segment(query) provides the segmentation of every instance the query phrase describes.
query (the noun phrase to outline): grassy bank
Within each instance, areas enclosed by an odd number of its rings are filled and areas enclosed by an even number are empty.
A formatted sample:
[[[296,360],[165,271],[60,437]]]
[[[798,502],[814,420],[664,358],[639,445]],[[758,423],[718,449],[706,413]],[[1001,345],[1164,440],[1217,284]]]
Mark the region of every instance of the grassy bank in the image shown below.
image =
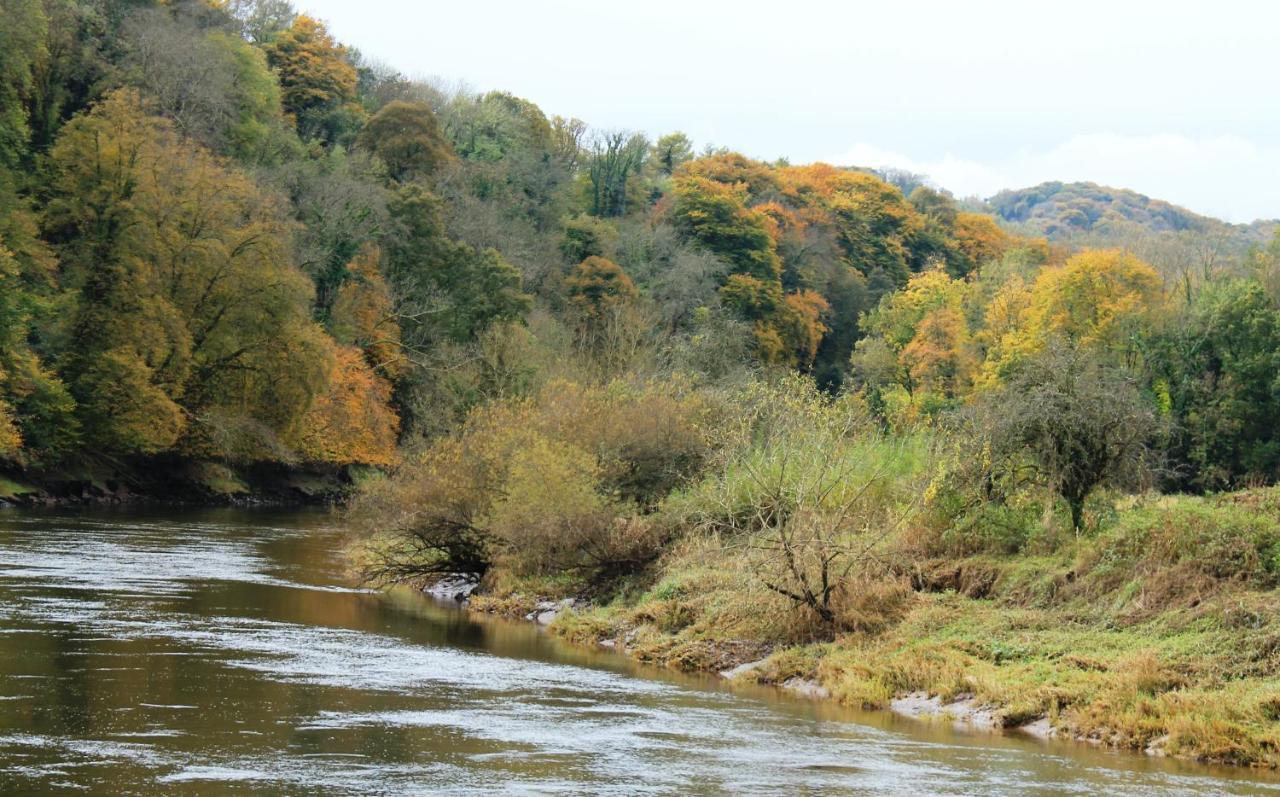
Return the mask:
[[[560,613],[549,630],[578,644],[605,644],[639,659],[685,670],[718,670],[766,656],[764,663],[738,677],[779,684],[796,677],[817,681],[842,703],[865,708],[888,708],[895,697],[921,691],[948,701],[964,697],[991,711],[998,726],[1015,727],[1046,717],[1055,734],[1116,747],[1222,763],[1268,767],[1280,764],[1280,687],[1274,677],[1280,662],[1280,596],[1273,588],[1280,550],[1280,489],[1208,497],[1168,497],[1128,500],[1104,532],[1045,556],[986,556],[920,562],[907,579],[915,589],[883,587],[864,595],[865,628],[815,643],[813,623],[806,613],[737,577],[731,551],[709,541],[688,541],[672,551],[653,569],[651,585],[624,590],[610,599]],[[520,614],[530,609],[532,596],[559,597],[554,582],[509,580],[473,600],[476,610]]]
[[[556,383],[532,398],[487,406],[456,434],[439,440],[393,478],[369,486],[350,515],[365,532],[355,554],[371,581],[429,580],[435,573],[462,569],[484,574],[473,609],[524,616],[540,601],[577,597],[576,608],[557,615],[550,630],[571,641],[609,646],[643,660],[679,669],[719,671],[748,661],[766,660],[737,677],[778,684],[796,678],[817,682],[843,704],[884,709],[904,694],[925,693],[946,703],[962,698],[999,726],[1014,727],[1043,719],[1057,735],[1152,753],[1266,768],[1280,764],[1280,591],[1280,487],[1196,497],[1106,489],[1092,492],[1080,515],[1044,483],[1003,481],[983,464],[981,436],[933,428],[885,430],[856,396],[825,397],[800,379],[713,387],[619,383],[592,389]]]

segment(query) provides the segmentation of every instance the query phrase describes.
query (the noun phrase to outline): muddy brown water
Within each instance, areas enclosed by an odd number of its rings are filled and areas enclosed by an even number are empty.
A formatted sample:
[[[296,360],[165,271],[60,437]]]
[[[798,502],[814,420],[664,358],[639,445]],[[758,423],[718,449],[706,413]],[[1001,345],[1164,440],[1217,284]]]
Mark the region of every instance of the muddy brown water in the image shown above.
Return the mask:
[[[354,588],[341,575],[340,534],[322,511],[226,510],[191,511],[0,512],[0,795],[414,795],[418,794],[771,795],[1280,794],[1280,781],[1263,775],[1095,750],[1085,746],[974,734],[794,699],[764,689],[731,692],[711,678],[685,677],[636,665],[618,656],[566,647],[526,624],[476,621],[407,592],[380,594]]]

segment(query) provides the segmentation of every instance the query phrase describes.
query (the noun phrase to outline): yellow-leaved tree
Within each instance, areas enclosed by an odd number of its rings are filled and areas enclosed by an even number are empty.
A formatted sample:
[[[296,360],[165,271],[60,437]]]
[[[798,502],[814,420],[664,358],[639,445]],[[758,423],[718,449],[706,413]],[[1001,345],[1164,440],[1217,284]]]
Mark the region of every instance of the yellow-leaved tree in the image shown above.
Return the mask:
[[[139,95],[123,90],[110,95],[90,111],[67,124],[49,155],[52,197],[46,213],[46,230],[61,256],[64,286],[78,293],[78,309],[67,323],[78,344],[62,365],[89,447],[103,452],[148,454],[176,450],[193,455],[245,460],[289,458],[315,397],[327,394],[335,377],[333,343],[310,318],[312,284],[292,262],[292,228],[285,202],[192,141],[181,138],[165,120],[150,114]]]
[[[1132,358],[1137,337],[1151,324],[1163,305],[1162,282],[1154,267],[1121,249],[1105,250],[1087,250],[1071,257],[1062,266],[1043,269],[1026,293],[1015,283],[998,293],[988,310],[989,323],[1007,328],[988,353],[987,378],[997,377],[1025,356],[1042,351],[1052,339],[1118,358]]]

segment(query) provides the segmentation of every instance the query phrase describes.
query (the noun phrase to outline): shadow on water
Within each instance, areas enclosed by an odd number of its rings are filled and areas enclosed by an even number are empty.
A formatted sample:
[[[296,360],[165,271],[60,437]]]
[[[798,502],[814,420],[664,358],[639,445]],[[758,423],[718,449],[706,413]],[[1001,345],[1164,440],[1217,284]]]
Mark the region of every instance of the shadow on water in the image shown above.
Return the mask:
[[[649,668],[613,654],[565,646],[528,624],[474,619],[405,590],[382,594],[351,588],[338,565],[341,534],[323,511],[227,510],[0,513],[0,793],[9,794],[655,794],[1280,794],[1280,783],[1260,775],[1096,750],[1085,746],[979,734],[791,698],[761,687],[730,692],[716,679]]]

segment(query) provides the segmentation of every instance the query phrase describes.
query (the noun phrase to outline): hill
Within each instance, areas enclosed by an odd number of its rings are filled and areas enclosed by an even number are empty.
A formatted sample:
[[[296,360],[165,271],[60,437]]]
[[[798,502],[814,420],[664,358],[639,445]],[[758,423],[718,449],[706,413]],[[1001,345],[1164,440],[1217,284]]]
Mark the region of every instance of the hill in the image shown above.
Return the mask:
[[[1276,220],[1256,221],[1249,225],[1231,224],[1131,190],[1113,188],[1089,182],[1068,183],[1053,181],[1022,189],[1001,191],[986,202],[987,210],[1024,232],[1043,235],[1054,241],[1072,242],[1084,237],[1130,237],[1136,228],[1149,233],[1185,233],[1224,236],[1241,246],[1263,243],[1273,235],[1277,224]]]

